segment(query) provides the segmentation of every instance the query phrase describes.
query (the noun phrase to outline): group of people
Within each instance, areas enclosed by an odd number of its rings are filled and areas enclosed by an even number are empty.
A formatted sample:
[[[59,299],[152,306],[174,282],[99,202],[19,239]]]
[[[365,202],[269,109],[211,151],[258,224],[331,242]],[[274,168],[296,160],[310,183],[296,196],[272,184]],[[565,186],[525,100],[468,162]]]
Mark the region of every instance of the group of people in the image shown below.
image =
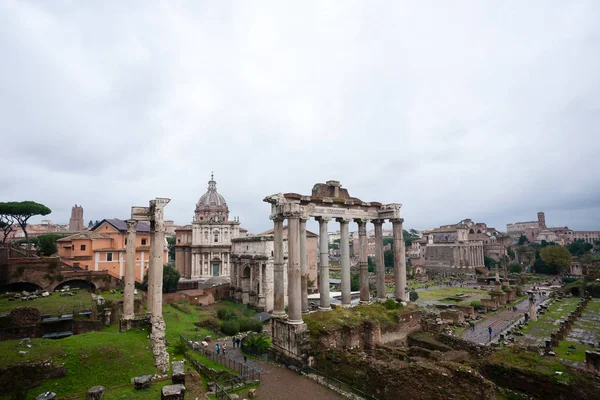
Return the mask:
[[[225,355],[226,353],[227,348],[227,344],[225,343],[222,345],[221,346],[218,342],[215,346],[215,350],[217,355],[221,355],[219,354]]]

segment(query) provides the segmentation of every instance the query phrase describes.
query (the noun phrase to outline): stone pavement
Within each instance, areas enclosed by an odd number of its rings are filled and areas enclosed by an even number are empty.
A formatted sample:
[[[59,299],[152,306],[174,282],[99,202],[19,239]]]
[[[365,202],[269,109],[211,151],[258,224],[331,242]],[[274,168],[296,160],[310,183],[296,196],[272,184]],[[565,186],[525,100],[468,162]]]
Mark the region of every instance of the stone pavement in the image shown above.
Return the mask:
[[[289,400],[294,398],[299,399],[339,400],[345,398],[340,395],[310,379],[281,366],[274,364],[254,359],[247,358],[246,364],[261,371],[261,384],[256,390],[257,398],[268,400]],[[234,349],[228,348],[231,344],[229,341],[226,356],[243,363],[244,359],[240,349],[236,348]]]
[[[509,328],[520,319],[521,319],[528,310],[529,300],[525,299],[516,305],[517,309],[517,313],[506,309],[498,313],[485,318],[476,323],[474,331],[470,328],[463,333],[462,339],[481,344],[487,344],[491,342],[497,341],[500,334]],[[492,334],[491,339],[487,329],[492,326]],[[542,300],[542,302],[548,299],[547,297]]]
[[[594,346],[600,342],[600,299],[592,299],[584,309],[579,319],[574,323],[570,332],[567,337],[568,341],[578,342]]]

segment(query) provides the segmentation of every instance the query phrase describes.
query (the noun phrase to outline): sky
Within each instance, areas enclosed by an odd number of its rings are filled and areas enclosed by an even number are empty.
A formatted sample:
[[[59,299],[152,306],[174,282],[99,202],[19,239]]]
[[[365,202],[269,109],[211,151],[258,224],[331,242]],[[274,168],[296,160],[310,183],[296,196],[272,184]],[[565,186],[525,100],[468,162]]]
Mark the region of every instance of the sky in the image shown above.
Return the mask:
[[[535,220],[537,211],[545,211],[548,225],[600,231],[600,2],[596,1],[225,1],[47,1],[7,0],[0,2],[0,201],[34,200],[53,209],[47,218],[57,223],[68,222],[72,205],[84,206],[84,219],[127,218],[132,205],[145,205],[155,197],[171,198],[164,215],[178,224],[191,223],[196,202],[205,191],[212,170],[232,216],[239,216],[242,226],[255,233],[272,228],[265,196],[281,192],[309,194],[314,183],[337,180],[354,196],[366,201],[403,204],[404,228],[427,229],[469,218],[504,231],[509,222]]]

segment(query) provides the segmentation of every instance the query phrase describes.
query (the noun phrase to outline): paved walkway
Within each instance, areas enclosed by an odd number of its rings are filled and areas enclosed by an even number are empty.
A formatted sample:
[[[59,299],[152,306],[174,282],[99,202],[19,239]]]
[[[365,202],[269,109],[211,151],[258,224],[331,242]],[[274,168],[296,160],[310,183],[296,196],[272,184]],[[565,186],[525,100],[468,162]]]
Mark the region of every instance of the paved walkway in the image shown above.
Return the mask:
[[[475,329],[469,329],[463,333],[462,338],[480,344],[487,344],[496,341],[501,333],[509,328],[528,312],[529,300],[525,299],[516,305],[518,311],[505,310],[493,315],[491,315],[481,320],[475,325]],[[492,335],[490,337],[488,328],[492,327]],[[547,297],[540,301],[543,303],[547,298]]]
[[[281,366],[254,359],[247,358],[246,364],[261,371],[261,384],[256,390],[258,399],[275,400],[306,399],[338,400],[345,398],[340,395],[310,379]],[[244,363],[244,357],[239,348],[232,349],[228,347],[226,356]]]

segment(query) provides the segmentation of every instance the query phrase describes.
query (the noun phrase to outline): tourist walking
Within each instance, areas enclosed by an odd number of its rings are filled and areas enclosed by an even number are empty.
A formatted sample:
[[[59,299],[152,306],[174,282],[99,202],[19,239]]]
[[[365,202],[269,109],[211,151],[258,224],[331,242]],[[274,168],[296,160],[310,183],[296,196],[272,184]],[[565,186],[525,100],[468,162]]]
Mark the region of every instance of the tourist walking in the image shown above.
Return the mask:
[[[240,348],[241,339],[240,338],[236,338],[236,342],[237,348]]]
[[[244,358],[244,363],[248,362],[247,361],[247,358],[245,354],[244,353],[243,360]]]
[[[220,355],[220,349],[221,351],[220,346],[217,342],[216,347],[216,354],[219,355]]]
[[[469,323],[471,330],[473,330],[474,332],[475,328],[475,323],[473,321],[469,321]]]
[[[490,327],[492,326],[488,327],[489,339],[491,342],[492,338],[492,327]]]
[[[232,337],[232,348],[235,348],[236,338],[234,337]]]

